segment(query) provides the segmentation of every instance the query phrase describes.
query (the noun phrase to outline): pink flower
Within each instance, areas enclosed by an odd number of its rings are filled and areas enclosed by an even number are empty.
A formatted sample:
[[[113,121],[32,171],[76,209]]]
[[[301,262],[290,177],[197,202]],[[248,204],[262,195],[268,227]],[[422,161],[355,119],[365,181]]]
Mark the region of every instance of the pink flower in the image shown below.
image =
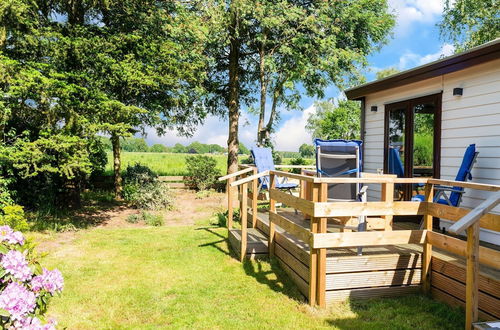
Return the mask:
[[[36,317],[27,317],[27,318],[14,322],[14,329],[31,330],[55,330],[56,323],[54,320],[50,320],[46,324],[42,324],[41,320]]]
[[[25,240],[23,235],[22,233],[18,231],[14,232],[9,226],[0,226],[0,242],[6,241],[7,243],[12,244],[18,244],[23,245]]]
[[[31,282],[31,287],[34,292],[38,292],[42,290],[45,290],[52,294],[56,292],[62,292],[64,284],[64,280],[61,272],[57,269],[50,271],[44,268],[42,274],[34,277]]]
[[[24,255],[20,252],[16,250],[11,250],[2,257],[1,264],[7,273],[9,273],[17,279],[24,282],[24,281],[29,280],[32,276],[32,272],[26,260]]]
[[[22,285],[16,282],[11,282],[7,286],[0,295],[0,308],[1,308],[9,312],[11,316],[9,317],[13,320],[22,320],[28,314],[34,311],[36,304],[36,299],[35,294],[27,289]]]

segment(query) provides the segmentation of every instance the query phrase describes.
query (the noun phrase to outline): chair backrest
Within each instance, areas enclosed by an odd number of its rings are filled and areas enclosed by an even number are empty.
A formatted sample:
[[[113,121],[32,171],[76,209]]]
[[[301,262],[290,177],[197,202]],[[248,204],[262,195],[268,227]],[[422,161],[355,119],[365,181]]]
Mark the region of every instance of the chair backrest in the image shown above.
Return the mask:
[[[272,154],[272,150],[269,148],[257,147],[251,148],[251,153],[254,160],[254,163],[259,173],[264,171],[271,170],[275,170],[274,162]],[[260,183],[269,183],[269,176],[259,178]]]
[[[396,174],[398,178],[399,177],[404,177],[404,170],[402,162],[400,157],[399,150],[398,148],[390,147],[389,149],[388,162],[389,162],[388,166],[388,170],[389,174]]]
[[[454,181],[459,181],[464,182],[472,179],[471,171],[478,154],[476,150],[476,144],[472,144],[467,147],[462,162],[456,177]],[[462,194],[457,192],[451,192],[449,199],[453,206],[459,206]],[[454,187],[455,191],[456,190],[464,191],[462,187]]]
[[[316,151],[316,166],[319,177],[336,177],[340,176],[355,177],[359,177],[362,166],[362,158],[361,151],[362,141],[356,140],[327,140],[315,139],[314,143]],[[328,184],[328,198],[339,200],[356,200],[360,188],[360,184]]]

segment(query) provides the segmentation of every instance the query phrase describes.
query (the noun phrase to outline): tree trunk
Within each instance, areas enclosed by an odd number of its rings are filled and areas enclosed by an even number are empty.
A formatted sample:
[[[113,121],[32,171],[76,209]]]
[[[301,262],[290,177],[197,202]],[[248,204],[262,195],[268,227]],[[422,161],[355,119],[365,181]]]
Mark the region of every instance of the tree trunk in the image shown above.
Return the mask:
[[[120,201],[122,198],[122,188],[121,165],[121,161],[120,138],[117,134],[112,134],[111,139],[113,154],[114,179],[115,199]]]
[[[238,21],[237,4],[232,1],[230,9],[231,23],[229,28],[230,38],[229,69],[229,90],[228,101],[229,123],[228,146],[228,156],[227,169],[228,173],[235,173],[238,169],[238,153],[239,145],[238,136],[239,114],[239,69],[240,47],[240,41],[238,35]]]
[[[276,90],[273,95],[273,99],[270,116],[269,120],[265,128],[262,133],[263,139],[263,143],[268,144],[272,143],[271,142],[271,135],[273,128],[274,121],[276,117],[277,113],[277,104],[281,95],[281,90]]]
[[[257,144],[261,147],[264,143],[265,136],[264,135],[264,122],[265,118],[267,89],[267,83],[265,77],[265,50],[264,48],[265,46],[263,41],[260,46],[259,53],[259,70],[260,92],[260,109],[258,125],[257,138]],[[264,38],[265,41],[265,35]]]

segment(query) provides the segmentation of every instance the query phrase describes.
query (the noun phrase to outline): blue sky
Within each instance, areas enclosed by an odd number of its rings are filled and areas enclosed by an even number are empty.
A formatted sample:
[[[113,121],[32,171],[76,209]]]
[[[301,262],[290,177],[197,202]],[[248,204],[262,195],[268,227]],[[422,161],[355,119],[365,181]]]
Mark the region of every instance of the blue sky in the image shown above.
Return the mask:
[[[401,70],[409,69],[436,60],[442,56],[451,55],[453,51],[453,47],[439,39],[439,31],[436,25],[441,19],[443,4],[443,0],[388,0],[391,9],[397,17],[397,21],[391,41],[377,53],[369,56],[369,66],[366,73],[368,80],[373,80],[377,70],[389,67],[395,67]],[[312,137],[304,128],[309,115],[315,111],[313,105],[315,99],[304,97],[300,103],[304,111],[282,111],[281,120],[273,139],[278,150],[296,151],[302,143],[311,143]],[[160,143],[170,146],[176,143],[188,144],[194,141],[199,141],[205,143],[215,143],[226,146],[228,125],[224,119],[209,116],[203,125],[199,126],[192,138],[179,137],[174,130],[162,136],[157,136],[153,129],[148,130],[146,138],[149,144]],[[240,123],[240,141],[248,147],[255,145],[257,117],[242,111]],[[326,90],[326,99],[340,97],[340,91],[333,86]]]

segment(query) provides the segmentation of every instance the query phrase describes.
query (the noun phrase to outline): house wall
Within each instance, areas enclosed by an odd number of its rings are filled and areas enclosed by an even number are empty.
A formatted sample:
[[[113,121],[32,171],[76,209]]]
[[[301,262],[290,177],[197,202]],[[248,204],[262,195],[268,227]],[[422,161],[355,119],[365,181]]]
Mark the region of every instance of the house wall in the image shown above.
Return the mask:
[[[454,179],[459,169],[465,148],[470,144],[475,143],[479,154],[477,161],[472,169],[473,182],[500,185],[500,59],[498,59],[459,71],[411,84],[374,93],[366,96],[365,135],[364,171],[374,172],[383,167],[384,121],[384,104],[387,104],[443,91],[442,102],[441,163],[441,179]],[[466,190],[461,206],[466,207],[475,207],[488,196],[487,192]],[[368,191],[368,200],[377,200],[380,196],[380,187],[372,185]],[[463,96],[452,96],[452,90],[456,87],[463,87]],[[377,112],[371,112],[370,108],[375,105],[379,108]],[[496,207],[493,212],[500,213],[500,207]]]

